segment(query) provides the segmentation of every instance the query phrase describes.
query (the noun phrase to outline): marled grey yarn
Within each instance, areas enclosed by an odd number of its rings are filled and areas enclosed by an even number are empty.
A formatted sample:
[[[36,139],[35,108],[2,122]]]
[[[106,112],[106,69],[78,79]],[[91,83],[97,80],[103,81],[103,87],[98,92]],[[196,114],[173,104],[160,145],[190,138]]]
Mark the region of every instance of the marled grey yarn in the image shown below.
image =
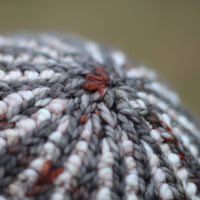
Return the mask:
[[[61,200],[167,200],[200,200],[200,133],[198,126],[190,115],[181,105],[178,96],[165,85],[159,81],[156,74],[143,66],[137,65],[129,61],[122,52],[110,50],[93,42],[74,37],[50,34],[18,34],[0,36],[0,200],[40,199]]]

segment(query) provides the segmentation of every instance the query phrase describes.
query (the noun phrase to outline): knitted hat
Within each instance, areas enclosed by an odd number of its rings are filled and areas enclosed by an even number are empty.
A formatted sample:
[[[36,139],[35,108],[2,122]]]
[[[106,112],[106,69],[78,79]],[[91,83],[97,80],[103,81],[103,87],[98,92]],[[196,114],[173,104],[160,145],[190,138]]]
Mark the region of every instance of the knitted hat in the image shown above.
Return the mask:
[[[142,66],[130,62],[123,53],[115,50],[110,50],[93,42],[72,37],[53,34],[18,34],[12,35],[0,36],[0,200],[99,200],[200,200],[200,132],[193,119],[180,104],[179,97],[167,86],[159,81],[156,74]]]

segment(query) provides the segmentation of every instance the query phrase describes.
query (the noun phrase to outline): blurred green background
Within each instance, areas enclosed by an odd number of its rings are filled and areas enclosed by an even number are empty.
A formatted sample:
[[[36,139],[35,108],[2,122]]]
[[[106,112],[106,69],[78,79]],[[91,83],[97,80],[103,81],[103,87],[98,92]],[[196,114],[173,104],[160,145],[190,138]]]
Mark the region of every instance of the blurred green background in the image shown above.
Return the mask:
[[[43,31],[54,30],[64,32],[73,32],[88,38],[105,43],[107,43],[124,51],[131,58],[155,70],[159,73],[163,80],[167,80],[170,84],[179,94],[185,106],[187,107],[200,119],[200,94],[199,90],[200,82],[200,0],[110,0],[95,0],[91,1],[83,0],[73,0],[69,1],[65,0],[36,0],[34,1],[20,0],[13,1],[9,0],[0,0],[0,28],[1,32],[21,30],[26,30]]]

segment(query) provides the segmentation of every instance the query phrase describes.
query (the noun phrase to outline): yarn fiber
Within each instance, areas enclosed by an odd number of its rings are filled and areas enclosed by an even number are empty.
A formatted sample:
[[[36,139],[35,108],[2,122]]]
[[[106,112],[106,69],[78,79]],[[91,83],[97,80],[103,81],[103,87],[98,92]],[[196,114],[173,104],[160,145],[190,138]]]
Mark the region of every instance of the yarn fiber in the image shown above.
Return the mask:
[[[117,50],[111,50],[94,42],[71,36],[44,33],[44,34],[10,34],[0,36],[0,200],[92,200],[200,200],[200,131],[196,122],[181,104],[178,95],[159,79],[156,73],[127,59],[123,53]]]

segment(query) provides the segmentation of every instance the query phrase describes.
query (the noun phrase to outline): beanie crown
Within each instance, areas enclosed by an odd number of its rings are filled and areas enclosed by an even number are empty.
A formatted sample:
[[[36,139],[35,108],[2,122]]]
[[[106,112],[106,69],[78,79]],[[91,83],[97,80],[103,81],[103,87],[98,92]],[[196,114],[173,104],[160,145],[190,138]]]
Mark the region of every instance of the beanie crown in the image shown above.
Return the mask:
[[[0,200],[11,199],[11,200],[26,199],[76,200],[80,199],[97,200],[154,200],[185,199],[200,200],[200,132],[194,120],[182,106],[177,94],[159,80],[156,73],[127,59],[124,54],[116,50],[111,50],[94,42],[75,37],[50,34],[17,34],[0,36]]]

